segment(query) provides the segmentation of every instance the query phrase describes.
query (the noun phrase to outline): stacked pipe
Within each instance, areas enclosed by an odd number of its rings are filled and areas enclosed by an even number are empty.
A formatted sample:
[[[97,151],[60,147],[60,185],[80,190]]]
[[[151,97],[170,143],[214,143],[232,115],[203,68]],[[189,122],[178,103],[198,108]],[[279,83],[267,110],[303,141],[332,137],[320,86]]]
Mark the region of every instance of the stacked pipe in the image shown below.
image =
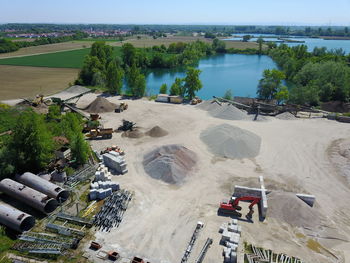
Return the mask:
[[[35,218],[32,216],[4,203],[0,203],[0,223],[16,231],[21,232],[30,230],[35,224]]]
[[[19,175],[16,176],[16,180],[23,184],[36,190],[50,197],[56,199],[59,203],[63,202],[67,200],[69,196],[69,192],[66,190],[57,185],[50,182],[34,174],[29,172],[26,172],[25,174]]]
[[[50,213],[54,211],[58,206],[58,202],[54,199],[44,194],[22,184],[17,182],[10,179],[3,179],[0,183],[0,191],[26,204],[42,212],[46,213]]]
[[[100,230],[104,231],[108,231],[114,227],[118,227],[123,218],[123,215],[127,208],[130,201],[132,197],[131,193],[125,190],[121,190],[112,194],[109,198],[106,199],[103,206],[99,212],[94,219],[94,225]]]

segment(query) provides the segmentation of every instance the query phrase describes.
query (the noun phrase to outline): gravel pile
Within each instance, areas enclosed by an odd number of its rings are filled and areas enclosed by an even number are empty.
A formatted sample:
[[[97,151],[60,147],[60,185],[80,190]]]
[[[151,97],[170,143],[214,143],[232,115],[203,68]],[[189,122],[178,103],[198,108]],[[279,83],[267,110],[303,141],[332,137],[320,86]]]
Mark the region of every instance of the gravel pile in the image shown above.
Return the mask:
[[[259,154],[261,142],[261,138],[257,135],[249,131],[241,129],[237,127],[231,125],[225,124],[209,128],[201,133],[200,137],[202,141],[206,144],[210,152],[220,157],[236,159],[249,158],[254,158]]]
[[[292,226],[308,228],[315,228],[321,225],[321,216],[315,207],[311,207],[304,202],[300,199],[293,193],[273,191],[268,196],[268,208],[267,217],[275,218],[285,222]]]
[[[168,135],[168,132],[160,127],[158,126],[154,126],[154,127],[145,133],[147,135],[151,137],[162,137]]]
[[[239,109],[231,104],[223,103],[219,103],[214,100],[210,100],[212,101],[207,101],[203,102],[197,106],[198,108],[203,110],[208,111],[209,114],[214,117],[227,120],[245,120],[249,119],[246,112],[243,111]]]
[[[132,131],[127,131],[123,132],[121,136],[123,137],[134,138],[140,138],[144,136],[144,133],[143,133],[138,130],[134,130]]]
[[[147,174],[151,176],[152,178],[163,181],[170,184],[179,184],[183,183],[186,178],[190,173],[197,161],[197,157],[195,153],[183,146],[179,145],[165,145],[154,150],[146,154],[143,161],[144,168]]]
[[[116,104],[110,102],[106,99],[102,97],[98,97],[91,103],[88,106],[85,110],[90,113],[96,113],[111,112],[115,110],[116,106]]]
[[[276,115],[276,118],[283,120],[293,120],[297,119],[292,113],[288,112],[283,112],[285,113],[282,113],[278,115]]]

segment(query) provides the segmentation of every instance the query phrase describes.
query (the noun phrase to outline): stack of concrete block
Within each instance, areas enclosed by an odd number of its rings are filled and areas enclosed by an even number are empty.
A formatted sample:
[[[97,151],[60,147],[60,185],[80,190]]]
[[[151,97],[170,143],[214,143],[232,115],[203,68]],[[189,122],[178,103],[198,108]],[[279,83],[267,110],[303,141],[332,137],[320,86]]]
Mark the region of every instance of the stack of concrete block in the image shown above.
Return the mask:
[[[125,160],[123,156],[119,155],[119,153],[115,152],[109,152],[111,153],[107,153],[103,154],[103,159],[104,165],[108,167],[110,169],[120,174],[125,174],[128,170],[127,171],[127,166]]]
[[[224,247],[223,251],[224,261],[226,263],[236,263],[237,261],[237,250],[240,238],[241,232],[241,226],[238,225],[237,219],[232,219],[232,221],[227,224],[225,224],[221,226],[219,231],[222,235],[222,237],[220,243],[225,246]]]
[[[121,189],[120,188],[119,183],[115,182],[105,181],[106,182],[100,181],[96,182],[91,183],[90,188],[91,188],[90,191],[89,196],[90,200],[102,200],[111,195],[113,191],[117,191]]]

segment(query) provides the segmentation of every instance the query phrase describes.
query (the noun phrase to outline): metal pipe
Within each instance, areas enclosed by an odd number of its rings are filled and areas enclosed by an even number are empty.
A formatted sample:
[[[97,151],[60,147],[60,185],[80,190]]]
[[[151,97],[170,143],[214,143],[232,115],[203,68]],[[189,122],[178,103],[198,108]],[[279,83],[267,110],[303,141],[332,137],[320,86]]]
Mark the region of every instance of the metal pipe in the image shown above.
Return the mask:
[[[31,229],[35,224],[35,219],[34,217],[19,210],[11,206],[4,203],[0,203],[0,223],[10,228],[19,232],[27,231]]]
[[[0,191],[38,210],[45,213],[50,213],[54,211],[58,206],[58,202],[54,199],[46,195],[24,185],[10,179],[3,179],[0,183]]]
[[[16,175],[16,180],[24,184],[25,185],[30,187],[53,198],[55,198],[58,202],[62,202],[66,201],[69,197],[69,191],[66,190],[57,185],[50,182],[32,173],[28,172],[25,173],[21,175]]]

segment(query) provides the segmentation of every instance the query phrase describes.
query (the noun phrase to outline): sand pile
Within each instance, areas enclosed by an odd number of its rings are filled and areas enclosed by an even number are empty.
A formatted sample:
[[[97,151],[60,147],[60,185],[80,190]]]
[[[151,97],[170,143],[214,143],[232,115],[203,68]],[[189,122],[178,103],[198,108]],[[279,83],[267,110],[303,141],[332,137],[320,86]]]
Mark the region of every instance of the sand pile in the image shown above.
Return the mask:
[[[293,193],[273,191],[268,196],[268,206],[267,217],[275,218],[285,222],[292,226],[308,228],[316,228],[321,225],[322,215],[315,209],[317,208],[308,206],[305,202],[300,199]]]
[[[244,120],[249,119],[246,112],[243,111],[230,104],[224,103],[219,103],[214,100],[210,100],[212,101],[207,101],[203,102],[197,106],[198,108],[203,110],[208,111],[209,114],[214,117],[227,120]]]
[[[197,161],[197,157],[195,153],[183,146],[179,145],[167,145],[158,148],[146,154],[143,161],[144,168],[147,174],[149,174],[152,178],[160,180],[170,184],[179,184],[183,182],[195,165]]]
[[[209,128],[201,133],[200,137],[202,141],[206,144],[210,152],[216,155],[221,157],[238,159],[245,158],[254,158],[259,154],[261,142],[261,138],[257,135],[249,131],[241,129],[237,127],[231,125],[225,124]]]
[[[115,110],[116,106],[116,104],[110,102],[106,99],[102,97],[98,97],[91,103],[88,106],[85,110],[91,113],[97,113],[110,112]]]
[[[168,132],[160,127],[158,126],[154,126],[154,127],[145,133],[147,135],[151,137],[162,137],[168,135]]]
[[[288,112],[283,112],[285,113],[282,113],[276,116],[276,118],[283,120],[293,120],[297,119],[292,113]]]
[[[123,132],[121,136],[123,137],[134,138],[140,138],[144,136],[144,132],[143,134],[142,132],[138,130],[135,130],[131,131],[127,131]]]

